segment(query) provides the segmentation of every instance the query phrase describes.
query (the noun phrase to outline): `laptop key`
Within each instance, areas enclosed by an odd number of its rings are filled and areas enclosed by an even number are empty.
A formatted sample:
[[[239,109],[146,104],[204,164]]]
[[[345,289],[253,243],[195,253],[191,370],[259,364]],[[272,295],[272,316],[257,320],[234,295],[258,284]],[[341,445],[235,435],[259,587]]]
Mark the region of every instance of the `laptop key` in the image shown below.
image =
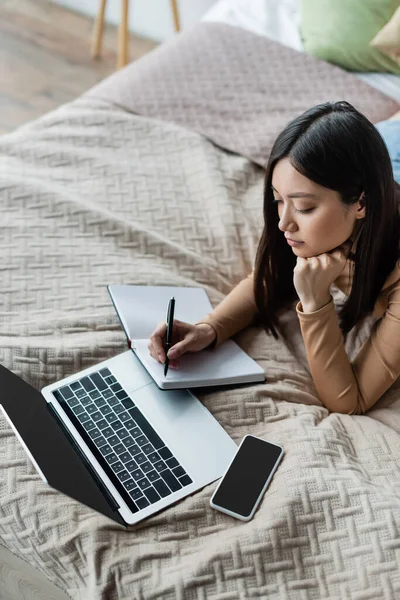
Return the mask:
[[[129,448],[135,445],[135,442],[133,438],[129,436],[125,438],[124,439],[124,444]]]
[[[95,428],[88,431],[88,433],[92,439],[93,440],[101,435],[100,431],[99,431],[96,426]]]
[[[167,469],[167,468],[166,464],[162,461],[161,460],[155,463],[154,463],[153,467],[159,472],[163,471],[163,470]]]
[[[117,415],[123,412],[125,412],[125,408],[120,404],[114,406],[114,411]]]
[[[118,474],[120,472],[123,470],[124,470],[124,465],[119,461],[118,461],[112,465],[113,471]]]
[[[143,435],[140,436],[135,439],[137,440],[135,440],[138,445],[142,446],[148,443],[148,439]]]
[[[131,461],[127,461],[125,466],[128,470],[133,471],[137,469],[137,463],[133,460],[129,460]]]
[[[86,413],[82,413],[78,415],[78,418],[81,423],[85,423],[86,421],[90,421],[90,416]]]
[[[116,382],[117,381],[113,375],[109,375],[111,376],[105,377],[105,381],[110,385]]]
[[[95,404],[91,403],[86,409],[86,411],[90,414],[92,414],[97,411],[97,406]]]
[[[152,470],[153,470],[152,464],[147,461],[140,465],[144,473],[146,473]]]
[[[72,409],[76,416],[84,412],[86,410],[81,406],[79,405],[72,408]]]
[[[141,452],[141,449],[136,444],[133,446],[129,447],[129,450],[130,452],[134,457]],[[125,444],[127,443],[125,442],[124,442]]]
[[[108,426],[108,427],[102,430],[102,435],[106,436],[104,437],[109,437],[113,435],[114,435],[114,430],[112,428]]]
[[[112,390],[108,389],[106,389],[102,394],[104,398],[108,399],[112,397],[113,397],[114,394],[113,394]]]
[[[97,373],[90,374],[90,378],[98,390],[102,391],[106,389],[108,387],[101,376]]]
[[[136,423],[130,418],[126,421],[125,422],[125,427],[129,428],[127,429],[132,429],[136,427]]]
[[[112,409],[109,405],[105,404],[107,405],[101,407],[100,410],[103,415],[106,415],[112,413]]]
[[[82,406],[87,407],[88,405],[92,404],[92,400],[89,396],[85,396],[80,399],[80,402]]]
[[[140,498],[136,501],[137,506],[141,509],[142,509],[150,505],[150,502],[144,497]]]
[[[136,501],[138,499],[143,496],[143,494],[141,490],[137,487],[135,487],[137,488],[130,492],[130,496]]]
[[[140,428],[138,427],[137,426],[135,422],[133,428],[129,428],[130,430],[130,434],[135,438],[136,438],[141,435],[142,435],[142,432]]]
[[[109,369],[108,368],[104,368],[99,371],[99,372],[103,378],[108,377],[112,375]]]
[[[115,435],[114,435],[110,437],[109,436],[107,440],[110,445],[115,446],[115,445],[120,443],[120,442],[119,438]]]
[[[117,382],[117,383],[111,385],[110,388],[115,392],[122,390],[122,386]]]
[[[119,400],[115,397],[113,397],[108,400],[108,402],[109,406],[113,407],[117,405],[119,405]]]
[[[149,454],[148,454],[147,458],[153,463],[155,463],[159,461],[160,460],[160,456],[157,452],[153,452]],[[144,447],[143,448],[144,450]]]
[[[186,473],[182,466],[181,467],[180,465],[175,468],[172,469],[173,474],[178,478],[186,474]]]
[[[118,417],[113,413],[106,415],[106,418],[109,423],[113,423],[118,420]]]
[[[152,483],[156,480],[160,478],[160,475],[154,470],[152,470],[147,473],[147,477]]]
[[[84,427],[86,431],[88,431],[96,427],[95,423],[91,420],[84,422],[83,427]]]
[[[125,444],[125,438],[130,436],[129,435],[129,434],[125,428],[118,430],[118,434],[119,436],[124,442]]]
[[[100,452],[105,456],[111,453],[112,451],[112,449],[110,445],[108,444],[106,444],[101,447],[100,448]]]
[[[166,462],[166,463],[171,470],[179,465],[179,463],[175,457],[173,457],[164,461]]]
[[[144,476],[143,472],[140,469],[136,469],[131,472],[131,475],[135,481],[137,481],[143,478]]]
[[[118,478],[123,482],[130,478],[130,473],[129,475],[128,471],[125,470],[118,473]]]
[[[130,417],[130,415],[126,412],[122,412],[124,413],[119,414],[119,419],[120,417],[121,422],[125,423],[126,421],[131,420]]]
[[[64,398],[67,400],[74,397],[74,395],[72,391],[69,386],[65,386],[59,390],[63,397]]]
[[[81,389],[81,385],[79,381],[76,381],[71,384],[70,383],[70,388],[75,391]]]
[[[171,471],[167,470],[160,472],[161,476],[167,484],[171,489],[172,491],[176,491],[180,489],[181,489],[182,486],[177,479],[172,473]]]
[[[122,405],[127,409],[132,408],[134,408],[135,404],[134,403],[130,398],[126,398],[121,401]]]
[[[122,387],[121,390],[117,392],[116,393],[117,398],[122,399],[123,399],[128,396],[124,389]]]
[[[193,482],[192,481],[190,477],[187,474],[180,478],[179,477],[179,482],[183,485],[181,486],[186,486]]]
[[[67,400],[68,405],[72,408],[79,405],[80,404],[78,399],[74,397]]]
[[[136,456],[135,454],[135,459],[136,461],[139,465],[144,462],[146,461],[146,456],[140,452]]]
[[[162,498],[167,496],[171,494],[172,493],[171,491],[164,482],[164,481],[160,479],[153,482],[153,485]]]
[[[116,454],[112,452],[106,456],[106,459],[109,464],[112,464],[118,461],[118,458]]]
[[[131,479],[130,480],[126,480],[124,483],[124,487],[128,490],[126,491],[130,491],[136,488],[137,487],[135,482]]]
[[[131,456],[129,453],[129,452],[124,451],[123,453],[119,454],[119,458],[122,462],[126,463],[131,462]]]
[[[113,449],[117,454],[121,454],[121,453],[125,452],[125,446],[121,443],[117,443],[119,444],[113,445]]]
[[[103,446],[107,443],[106,439],[102,436],[101,435],[98,437],[93,439],[93,440],[97,447],[99,447]]]
[[[153,449],[152,445],[148,443],[144,445],[143,445],[141,449],[145,454],[149,454],[152,453]]]
[[[97,389],[96,388],[93,392],[89,392],[89,395],[93,400],[98,398],[102,396],[101,395]]]
[[[94,400],[95,404],[98,408],[100,408],[104,406],[107,406],[107,401],[103,398],[101,397]]]
[[[163,459],[167,459],[173,457],[173,455],[170,450],[166,447],[159,449],[159,453]]]
[[[111,424],[116,433],[117,432],[123,428],[123,424],[119,421],[120,420],[116,417],[117,420]]]
[[[95,389],[95,387],[89,378],[90,377],[85,377],[80,380],[80,382],[81,384],[87,392],[89,392]]]
[[[86,396],[86,392],[85,390],[81,388],[82,389],[78,389],[75,393],[78,398],[82,398],[82,397]]]
[[[144,490],[144,494],[147,498],[152,504],[158,501],[160,498],[159,494],[158,494],[154,488],[150,487]]]
[[[143,478],[137,481],[137,486],[138,484],[139,488],[143,490],[149,487],[151,487],[151,485],[147,478],[143,477]]]
[[[103,416],[102,415],[99,411],[98,411],[91,413],[91,414],[93,421],[97,422],[97,421],[101,420]]]
[[[105,419],[100,419],[102,420],[97,421],[97,427],[102,430],[106,428],[108,428],[109,424],[108,423]]]

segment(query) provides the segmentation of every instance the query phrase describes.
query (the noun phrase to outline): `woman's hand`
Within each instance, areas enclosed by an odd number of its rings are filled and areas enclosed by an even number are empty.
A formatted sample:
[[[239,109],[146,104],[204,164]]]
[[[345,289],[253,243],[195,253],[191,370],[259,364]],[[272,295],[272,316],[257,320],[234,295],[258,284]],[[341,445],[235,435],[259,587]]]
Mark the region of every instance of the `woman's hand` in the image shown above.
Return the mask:
[[[331,300],[330,289],[333,282],[337,279],[344,269],[351,246],[351,242],[346,242],[330,252],[307,258],[297,257],[297,261],[294,271],[294,285],[300,300],[304,312],[313,312],[321,308]]]
[[[170,359],[169,366],[173,368],[178,368],[178,363],[176,359],[186,352],[194,352],[202,350],[211,344],[214,340],[216,336],[216,332],[210,325],[203,323],[192,325],[175,319],[173,323],[172,344],[173,344],[168,353],[168,358]],[[159,323],[151,336],[148,344],[148,348],[151,356],[159,362],[165,363],[166,322]]]

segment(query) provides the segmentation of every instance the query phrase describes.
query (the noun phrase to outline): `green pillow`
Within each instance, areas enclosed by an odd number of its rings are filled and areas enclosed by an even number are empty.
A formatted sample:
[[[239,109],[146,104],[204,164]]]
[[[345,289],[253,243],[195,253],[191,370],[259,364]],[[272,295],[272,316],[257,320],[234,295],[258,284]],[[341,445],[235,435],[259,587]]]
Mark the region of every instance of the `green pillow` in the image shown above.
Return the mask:
[[[388,22],[400,4],[400,0],[302,0],[301,30],[305,51],[317,57],[336,64],[348,70],[400,73],[400,65],[369,44],[374,37]]]

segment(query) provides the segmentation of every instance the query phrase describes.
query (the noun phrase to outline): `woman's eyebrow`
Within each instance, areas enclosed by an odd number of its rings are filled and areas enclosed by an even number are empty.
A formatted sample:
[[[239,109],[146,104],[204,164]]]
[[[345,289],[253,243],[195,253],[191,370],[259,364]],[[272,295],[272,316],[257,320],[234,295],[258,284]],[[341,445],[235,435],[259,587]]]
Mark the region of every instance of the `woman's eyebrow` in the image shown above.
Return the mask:
[[[316,194],[301,192],[294,192],[296,193],[289,194],[288,197],[291,198],[311,197],[315,197],[317,196]],[[277,189],[271,184],[271,187],[273,190],[274,191],[280,195]]]

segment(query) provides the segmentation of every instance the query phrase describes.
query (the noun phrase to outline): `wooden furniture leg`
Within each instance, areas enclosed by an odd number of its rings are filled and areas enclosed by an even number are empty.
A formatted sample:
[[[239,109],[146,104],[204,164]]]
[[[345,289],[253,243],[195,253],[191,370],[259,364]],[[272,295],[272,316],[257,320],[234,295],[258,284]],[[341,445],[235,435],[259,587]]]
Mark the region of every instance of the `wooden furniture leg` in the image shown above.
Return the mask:
[[[173,14],[175,29],[176,32],[180,31],[179,10],[178,12],[177,0],[171,0],[171,2]]]
[[[101,50],[103,33],[104,25],[104,17],[106,5],[107,0],[100,0],[100,5],[99,10],[96,17],[95,24],[93,32],[92,46],[92,50],[91,54],[94,59],[100,56]]]
[[[128,32],[128,16],[129,0],[121,0],[121,20],[118,33],[118,48],[117,67],[118,69],[123,67],[127,64],[128,60],[128,41],[129,37]]]

